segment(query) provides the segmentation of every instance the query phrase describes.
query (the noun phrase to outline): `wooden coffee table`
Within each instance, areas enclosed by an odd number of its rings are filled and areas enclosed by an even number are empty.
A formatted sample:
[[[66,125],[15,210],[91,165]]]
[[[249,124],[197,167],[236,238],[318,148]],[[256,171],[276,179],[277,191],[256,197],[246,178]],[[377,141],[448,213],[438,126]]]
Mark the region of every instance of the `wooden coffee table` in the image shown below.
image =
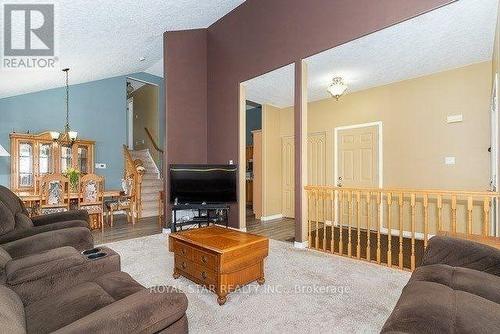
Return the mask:
[[[211,226],[174,233],[169,236],[169,250],[174,253],[175,263],[173,277],[177,279],[182,275],[194,282],[204,286],[216,293],[219,305],[223,305],[227,300],[227,295],[239,287],[255,281],[262,285],[265,281],[264,274],[264,259],[268,256],[269,240],[265,237],[216,226]]]

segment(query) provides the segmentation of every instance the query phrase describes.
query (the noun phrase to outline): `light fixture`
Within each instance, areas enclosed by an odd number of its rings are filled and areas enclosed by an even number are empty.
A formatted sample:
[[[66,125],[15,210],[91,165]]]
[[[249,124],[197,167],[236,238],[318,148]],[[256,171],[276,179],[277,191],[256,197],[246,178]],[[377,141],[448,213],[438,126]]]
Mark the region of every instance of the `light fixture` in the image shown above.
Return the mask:
[[[2,145],[0,145],[0,157],[6,157],[10,156],[10,155],[5,148],[4,149]]]
[[[330,94],[338,101],[341,96],[345,93],[348,87],[347,86],[343,81],[344,80],[340,77],[334,77],[332,81],[332,83],[327,89]]]
[[[69,140],[72,143],[77,140],[78,134],[76,131],[72,131],[69,122],[69,82],[68,77],[70,68],[66,68],[61,71],[65,72],[65,79],[66,96],[65,100],[66,106],[66,123],[62,134],[56,131],[51,131],[49,132],[52,139],[55,141]]]
[[[60,133],[56,131],[51,131],[49,132],[52,139],[54,140],[58,140],[60,136]]]

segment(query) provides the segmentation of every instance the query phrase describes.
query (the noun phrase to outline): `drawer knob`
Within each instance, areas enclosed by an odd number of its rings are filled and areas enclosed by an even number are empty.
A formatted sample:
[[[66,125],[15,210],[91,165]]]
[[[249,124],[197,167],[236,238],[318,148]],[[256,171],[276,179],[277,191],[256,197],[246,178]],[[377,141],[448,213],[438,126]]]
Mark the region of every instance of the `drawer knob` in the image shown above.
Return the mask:
[[[203,263],[207,263],[207,257],[206,256],[202,256],[202,261]]]
[[[183,269],[187,269],[185,268],[187,267],[185,262],[183,262],[181,266]]]
[[[206,272],[202,272],[201,275],[204,280],[205,278],[206,280],[207,276]]]
[[[181,252],[184,256],[186,254],[186,250],[183,248],[181,251]]]

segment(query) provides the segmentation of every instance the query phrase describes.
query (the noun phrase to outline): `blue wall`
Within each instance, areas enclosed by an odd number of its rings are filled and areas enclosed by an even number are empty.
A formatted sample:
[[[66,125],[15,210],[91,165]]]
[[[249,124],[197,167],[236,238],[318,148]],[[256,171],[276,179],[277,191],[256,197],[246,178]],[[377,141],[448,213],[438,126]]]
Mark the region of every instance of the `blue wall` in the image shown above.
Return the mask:
[[[160,144],[163,144],[165,123],[164,100],[163,78],[145,73],[135,73],[130,75],[116,77],[70,86],[70,122],[72,129],[78,131],[78,138],[96,140],[95,162],[106,163],[108,169],[96,169],[96,173],[105,176],[107,189],[119,189],[123,170],[122,144],[126,144],[126,77],[142,80],[156,84],[160,86],[159,102],[160,112]],[[37,133],[49,130],[62,130],[65,123],[65,88],[56,88],[48,90],[0,99],[0,144],[10,152],[10,145],[9,133],[14,131],[20,133]],[[10,186],[10,157],[0,157],[0,185]]]
[[[252,135],[251,131],[256,130],[262,129],[262,108],[260,107],[255,107],[257,108],[248,109],[246,112],[246,142],[247,146],[253,145],[253,142]]]

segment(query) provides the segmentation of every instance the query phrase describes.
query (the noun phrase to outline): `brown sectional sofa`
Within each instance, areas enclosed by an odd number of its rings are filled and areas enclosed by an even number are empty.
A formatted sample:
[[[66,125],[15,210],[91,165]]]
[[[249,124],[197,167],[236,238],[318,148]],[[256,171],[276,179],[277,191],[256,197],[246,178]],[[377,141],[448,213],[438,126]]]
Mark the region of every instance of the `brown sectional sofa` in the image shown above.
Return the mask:
[[[186,314],[187,298],[182,292],[170,287],[159,287],[155,289],[146,289],[127,274],[120,271],[120,255],[106,247],[93,248],[93,239],[88,226],[88,214],[83,211],[73,211],[30,219],[23,204],[18,197],[5,187],[0,186],[0,333],[188,333],[188,326]]]
[[[58,293],[49,295],[28,305],[24,305],[21,299],[15,292],[4,285],[0,285],[0,326],[5,333],[19,334],[70,333],[188,333],[187,320],[185,313],[187,308],[187,297],[181,292],[174,289],[151,291],[145,288],[123,272],[114,272],[95,278],[94,280],[78,284],[71,288]]]
[[[489,246],[466,240],[436,236],[430,240],[421,266],[414,271],[395,308],[382,329],[382,333],[500,333],[500,250]]]

